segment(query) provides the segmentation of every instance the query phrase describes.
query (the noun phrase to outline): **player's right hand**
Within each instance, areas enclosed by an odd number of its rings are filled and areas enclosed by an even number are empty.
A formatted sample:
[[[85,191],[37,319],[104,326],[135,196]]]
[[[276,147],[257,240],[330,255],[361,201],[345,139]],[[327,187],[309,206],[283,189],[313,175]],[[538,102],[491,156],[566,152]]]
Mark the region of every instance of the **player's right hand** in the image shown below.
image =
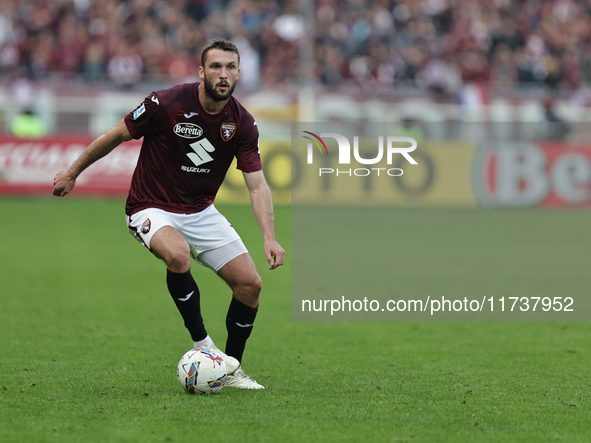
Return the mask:
[[[271,270],[275,269],[280,266],[284,265],[285,261],[285,257],[286,253],[276,240],[269,241],[265,241],[264,246],[264,251],[270,266],[269,269]]]
[[[53,191],[53,195],[63,197],[67,195],[74,187],[77,179],[71,177],[68,171],[62,171],[57,173],[53,181],[54,188]]]

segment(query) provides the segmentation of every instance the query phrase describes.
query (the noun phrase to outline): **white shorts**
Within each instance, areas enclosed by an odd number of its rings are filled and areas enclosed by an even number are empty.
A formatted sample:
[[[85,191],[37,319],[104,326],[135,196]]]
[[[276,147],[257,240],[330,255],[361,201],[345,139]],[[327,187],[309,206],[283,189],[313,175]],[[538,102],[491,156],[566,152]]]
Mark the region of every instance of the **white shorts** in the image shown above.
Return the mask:
[[[149,249],[152,236],[163,226],[171,226],[182,235],[189,245],[192,257],[199,263],[212,269],[217,273],[224,265],[234,258],[248,252],[239,235],[223,215],[212,205],[202,211],[194,214],[176,214],[159,209],[151,208],[143,210],[126,217],[128,230],[137,240]]]

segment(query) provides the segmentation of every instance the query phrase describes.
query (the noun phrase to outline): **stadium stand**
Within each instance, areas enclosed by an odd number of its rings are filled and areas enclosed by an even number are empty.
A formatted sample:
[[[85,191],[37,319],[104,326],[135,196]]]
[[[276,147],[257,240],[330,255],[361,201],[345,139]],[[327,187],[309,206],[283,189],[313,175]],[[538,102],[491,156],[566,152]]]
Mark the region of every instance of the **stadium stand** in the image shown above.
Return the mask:
[[[568,0],[488,0],[377,0],[366,2],[359,0],[320,0],[314,3],[315,43],[315,74],[321,84],[329,88],[355,86],[363,88],[416,88],[427,89],[444,97],[456,95],[465,82],[491,82],[503,87],[544,86],[548,88],[575,91],[591,79],[591,26],[589,2]],[[89,85],[110,83],[128,89],[142,80],[163,80],[175,83],[195,76],[198,54],[205,43],[215,37],[235,38],[243,52],[249,88],[297,82],[299,76],[298,43],[306,29],[298,1],[240,0],[220,2],[205,0],[50,0],[3,0],[0,5],[0,74],[4,80],[24,76],[40,81],[70,81]]]

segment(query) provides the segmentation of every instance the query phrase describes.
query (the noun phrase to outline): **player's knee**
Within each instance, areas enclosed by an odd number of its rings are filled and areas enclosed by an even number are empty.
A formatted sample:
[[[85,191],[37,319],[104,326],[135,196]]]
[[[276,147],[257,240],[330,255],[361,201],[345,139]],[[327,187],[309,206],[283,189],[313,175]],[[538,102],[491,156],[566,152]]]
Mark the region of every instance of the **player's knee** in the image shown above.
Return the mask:
[[[257,274],[256,274],[253,279],[251,283],[251,290],[253,295],[258,299],[260,293],[262,289],[262,281],[259,275]]]
[[[178,273],[182,273],[187,272],[190,268],[190,256],[188,251],[182,250],[174,250],[169,252],[165,260],[167,267],[170,271]]]
[[[250,302],[251,304],[255,302],[258,304],[259,297],[262,287],[262,282],[260,276],[257,275],[259,274],[255,274],[247,280],[242,282],[240,286],[241,286],[240,291],[244,299]]]

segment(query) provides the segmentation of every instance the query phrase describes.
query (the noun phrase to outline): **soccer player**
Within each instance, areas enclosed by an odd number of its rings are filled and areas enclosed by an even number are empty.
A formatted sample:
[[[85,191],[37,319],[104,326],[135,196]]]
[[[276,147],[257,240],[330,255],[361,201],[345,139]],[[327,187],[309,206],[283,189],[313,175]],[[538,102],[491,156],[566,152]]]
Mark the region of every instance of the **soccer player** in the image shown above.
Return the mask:
[[[167,286],[196,347],[208,347],[220,351],[206,331],[200,309],[200,291],[190,272],[190,258],[215,271],[231,288],[233,295],[226,318],[228,336],[223,356],[228,368],[228,386],[251,389],[265,388],[246,375],[240,366],[246,342],[251,333],[258,309],[261,280],[243,242],[232,226],[213,204],[216,194],[234,157],[249,191],[252,207],[264,239],[263,249],[272,270],[284,264],[285,252],[275,238],[274,215],[271,193],[263,174],[258,147],[258,129],[253,118],[232,95],[239,73],[239,53],[235,45],[225,40],[216,40],[203,50],[199,69],[200,83],[184,84],[152,93],[119,123],[96,139],[70,167],[55,176],[53,195],[64,197],[74,188],[76,179],[84,170],[123,142],[144,137],[126,204],[126,213],[129,232],[167,265]]]

